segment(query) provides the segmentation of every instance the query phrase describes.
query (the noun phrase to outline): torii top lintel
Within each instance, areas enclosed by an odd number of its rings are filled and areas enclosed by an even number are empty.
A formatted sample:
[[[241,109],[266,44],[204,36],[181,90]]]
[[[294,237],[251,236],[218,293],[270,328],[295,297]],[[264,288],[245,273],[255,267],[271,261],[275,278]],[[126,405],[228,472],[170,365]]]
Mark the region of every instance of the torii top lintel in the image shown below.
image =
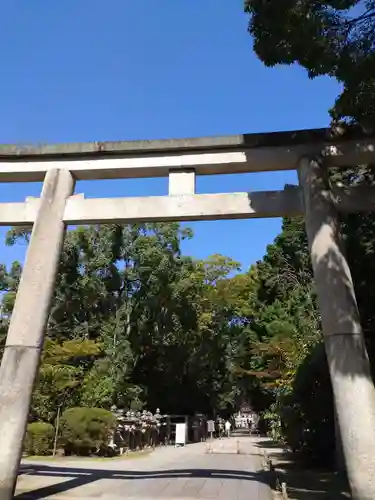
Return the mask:
[[[301,157],[314,154],[324,154],[327,158],[327,164],[334,166],[346,166],[375,160],[375,136],[366,135],[354,128],[341,135],[333,134],[330,128],[265,133],[243,134],[226,136],[177,139],[49,144],[43,145],[0,145],[0,182],[16,182],[39,181],[43,179],[46,171],[52,168],[68,168],[77,179],[135,178],[167,176],[172,170],[194,169],[197,174],[203,175],[296,169]]]

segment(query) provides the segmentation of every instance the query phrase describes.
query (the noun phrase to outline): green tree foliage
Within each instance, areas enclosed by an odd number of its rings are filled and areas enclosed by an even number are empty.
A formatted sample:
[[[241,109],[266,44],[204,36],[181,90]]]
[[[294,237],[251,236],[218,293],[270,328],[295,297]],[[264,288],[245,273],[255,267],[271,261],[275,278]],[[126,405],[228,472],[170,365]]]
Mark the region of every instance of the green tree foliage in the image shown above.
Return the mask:
[[[38,384],[34,391],[31,418],[42,419],[45,421],[54,422],[58,407],[64,407],[72,405],[77,398],[76,390],[84,381],[85,374],[96,359],[102,352],[102,348],[100,344],[91,340],[85,339],[77,339],[67,340],[60,343],[49,338],[47,338],[45,342],[41,366],[39,371]]]
[[[375,114],[375,0],[287,0],[283,1],[273,0],[245,0],[245,11],[251,15],[249,29],[254,41],[254,49],[259,58],[268,66],[297,63],[306,69],[311,79],[324,74],[335,78],[342,84],[343,89],[331,111],[334,120],[349,119],[359,121],[365,126],[373,129],[373,121]]]
[[[246,276],[231,277],[239,268],[239,264],[226,257],[214,255],[206,261],[197,261],[181,254],[181,241],[192,236],[190,229],[183,229],[177,224],[144,224],[146,225],[85,227],[68,232],[61,259],[54,299],[48,325],[41,366],[32,404],[31,419],[54,423],[58,407],[89,406],[109,409],[114,404],[121,408],[162,408],[164,412],[193,414],[198,411],[208,413],[232,408],[238,395],[236,376],[232,371],[232,349],[242,328],[237,317],[242,314],[241,308],[246,309],[244,295],[240,308],[235,296],[248,286]],[[4,332],[10,319],[21,266],[15,263],[9,271],[2,267],[1,277],[4,311]],[[9,245],[27,241],[24,231],[12,230],[6,239]]]
[[[247,338],[247,346],[241,349],[237,362],[239,371],[243,376],[257,381],[256,385],[261,388],[262,400],[268,402],[268,410],[264,415],[269,424],[273,436],[278,439],[286,439],[296,451],[301,451],[303,447],[309,447],[305,439],[310,420],[301,417],[297,422],[296,414],[300,417],[301,407],[311,395],[302,391],[297,394],[295,387],[296,381],[308,358],[321,342],[320,317],[317,306],[313,283],[311,266],[303,218],[285,219],[283,222],[281,234],[276,238],[273,244],[268,246],[264,259],[256,265],[253,273],[256,277],[256,288],[252,290],[252,315],[249,319],[248,327],[250,334]],[[296,445],[295,434],[303,435]],[[292,427],[294,434],[288,432]],[[289,410],[293,407],[293,413]]]

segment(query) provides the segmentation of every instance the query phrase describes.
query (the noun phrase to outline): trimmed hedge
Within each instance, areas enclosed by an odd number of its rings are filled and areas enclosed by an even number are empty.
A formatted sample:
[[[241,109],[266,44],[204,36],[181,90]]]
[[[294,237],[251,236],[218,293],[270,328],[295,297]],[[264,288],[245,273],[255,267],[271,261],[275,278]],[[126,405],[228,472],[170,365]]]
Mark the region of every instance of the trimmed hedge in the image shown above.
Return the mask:
[[[27,455],[40,455],[42,456],[51,454],[53,446],[54,432],[54,428],[51,424],[43,422],[34,422],[29,424],[28,423],[24,444],[24,450]]]
[[[116,424],[116,420],[112,413],[106,410],[99,408],[78,407],[67,409],[62,415],[60,423],[60,433],[59,444],[64,450],[66,455],[71,455],[88,456],[96,454],[107,454],[109,441],[110,436]]]

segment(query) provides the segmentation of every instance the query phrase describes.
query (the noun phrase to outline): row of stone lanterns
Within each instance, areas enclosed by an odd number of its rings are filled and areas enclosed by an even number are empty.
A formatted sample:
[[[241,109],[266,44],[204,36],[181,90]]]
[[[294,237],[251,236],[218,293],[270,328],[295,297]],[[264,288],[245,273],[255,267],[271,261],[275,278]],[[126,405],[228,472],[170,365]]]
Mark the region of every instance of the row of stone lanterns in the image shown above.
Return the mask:
[[[149,447],[154,447],[162,441],[162,428],[167,426],[167,416],[161,414],[160,409],[156,410],[155,414],[146,410],[136,412],[131,410],[127,411],[117,409],[114,405],[111,410],[117,420],[117,425],[109,444],[110,448],[117,451],[121,454],[130,450],[137,450]]]

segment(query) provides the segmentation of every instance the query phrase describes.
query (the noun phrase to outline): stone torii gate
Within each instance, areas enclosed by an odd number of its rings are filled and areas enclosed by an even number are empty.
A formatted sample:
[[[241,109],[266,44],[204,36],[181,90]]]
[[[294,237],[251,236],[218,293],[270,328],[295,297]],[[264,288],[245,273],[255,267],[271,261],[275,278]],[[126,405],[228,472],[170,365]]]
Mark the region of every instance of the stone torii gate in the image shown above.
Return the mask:
[[[28,198],[23,203],[0,203],[0,225],[24,226],[33,225],[31,238],[11,320],[0,370],[0,500],[9,500],[13,497],[34,382],[38,369],[65,229],[67,224],[123,223],[161,221],[185,221],[271,217],[304,215],[321,313],[326,349],[348,473],[355,499],[375,499],[375,395],[349,267],[342,248],[337,213],[375,210],[375,190],[360,188],[345,189],[329,186],[326,169],[330,166],[341,167],[369,163],[375,161],[375,137],[366,137],[353,133],[334,139],[326,129],[315,130],[193,139],[49,145],[38,147],[0,146],[0,182],[21,182],[44,181],[40,199]],[[287,170],[296,169],[299,174],[299,185],[279,191],[214,194],[195,194],[195,176],[202,175]],[[89,199],[73,194],[76,180],[159,177],[169,177],[169,196],[128,198]]]

